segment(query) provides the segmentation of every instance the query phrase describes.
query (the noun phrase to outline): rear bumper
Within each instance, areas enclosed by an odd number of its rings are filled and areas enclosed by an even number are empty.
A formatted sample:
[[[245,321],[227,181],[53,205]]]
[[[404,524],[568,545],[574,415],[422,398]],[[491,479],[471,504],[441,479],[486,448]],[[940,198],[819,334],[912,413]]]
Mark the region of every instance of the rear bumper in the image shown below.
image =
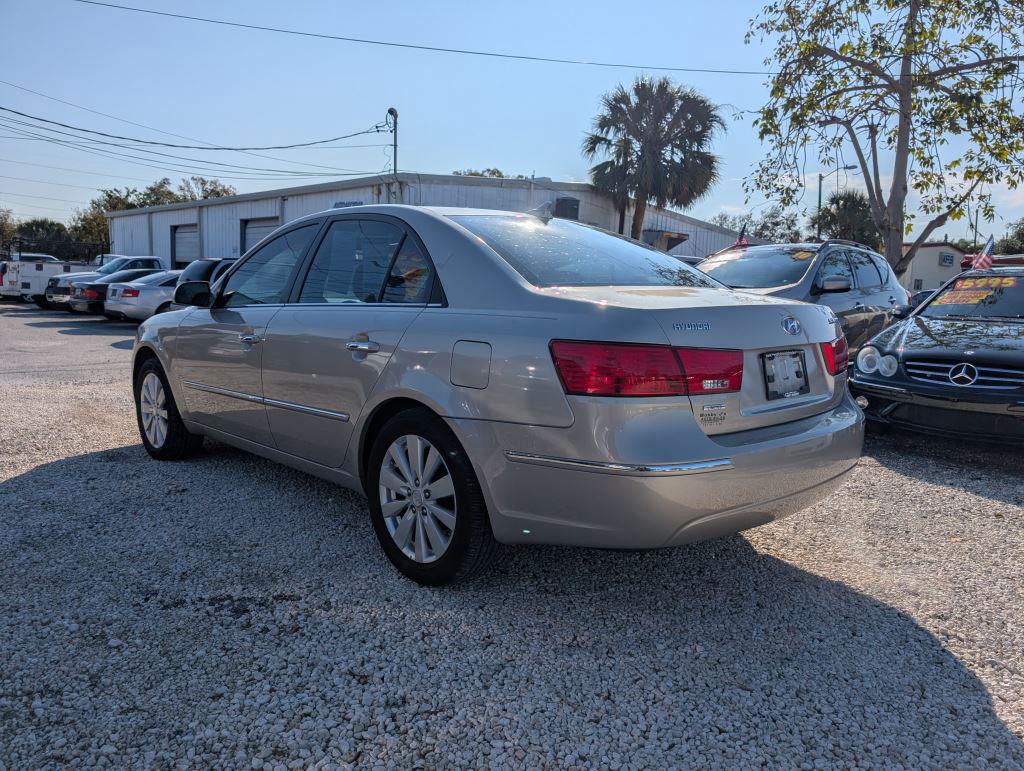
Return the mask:
[[[46,300],[52,304],[66,304],[69,302],[70,298],[68,293],[56,293],[49,289],[46,289],[45,296]]]
[[[103,306],[103,311],[105,315],[112,316],[119,318],[127,318],[143,320],[151,315],[153,312],[140,308],[137,304],[118,301],[113,301],[107,300]]]
[[[100,302],[71,299],[68,306],[73,310],[78,312],[96,314],[102,314],[104,311],[104,303]]]
[[[1024,403],[1013,398],[1003,403],[969,401],[935,398],[904,387],[889,387],[853,380],[851,384],[851,392],[867,399],[866,417],[871,421],[924,433],[1002,443],[1024,444]]]
[[[646,549],[674,546],[733,533],[776,520],[814,504],[839,487],[858,461],[863,441],[864,417],[848,395],[827,412],[780,426],[714,437],[690,445],[694,457],[686,458],[688,443],[682,436],[676,446],[677,460],[665,463],[638,463],[590,460],[567,456],[565,437],[569,429],[542,428],[478,421],[456,420],[450,421],[475,463],[488,503],[496,539],[508,543],[540,543],[613,548]]]

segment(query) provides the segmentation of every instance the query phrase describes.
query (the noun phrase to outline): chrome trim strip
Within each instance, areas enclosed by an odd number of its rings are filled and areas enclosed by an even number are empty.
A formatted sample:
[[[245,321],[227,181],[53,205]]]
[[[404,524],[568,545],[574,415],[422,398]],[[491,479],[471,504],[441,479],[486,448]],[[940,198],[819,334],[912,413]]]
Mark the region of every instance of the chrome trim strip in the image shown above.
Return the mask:
[[[256,395],[201,383],[184,379],[181,381],[184,386],[194,389],[254,403],[263,403],[263,398]]]
[[[264,397],[263,401],[266,406],[271,406],[335,420],[342,422],[348,422],[350,418],[349,414],[344,412],[328,410]]]
[[[187,387],[198,390],[238,399],[243,401],[286,409],[342,422],[347,422],[351,419],[348,413],[317,408],[289,402],[261,397],[256,395],[224,388],[209,385],[189,380],[181,380],[182,384]]]
[[[694,474],[728,470],[734,468],[731,458],[694,462],[663,464],[631,464],[582,460],[549,456],[506,450],[504,454],[509,461],[513,462],[576,470],[627,475],[652,476],[669,476]]]

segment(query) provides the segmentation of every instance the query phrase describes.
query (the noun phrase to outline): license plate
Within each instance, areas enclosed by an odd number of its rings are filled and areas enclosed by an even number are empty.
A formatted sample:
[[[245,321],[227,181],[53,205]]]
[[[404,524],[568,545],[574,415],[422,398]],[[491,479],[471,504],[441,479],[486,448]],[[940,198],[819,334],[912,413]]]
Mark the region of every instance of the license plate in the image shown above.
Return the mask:
[[[800,351],[776,351],[761,355],[768,400],[788,398],[804,394],[809,392],[809,385],[807,379],[804,353]]]

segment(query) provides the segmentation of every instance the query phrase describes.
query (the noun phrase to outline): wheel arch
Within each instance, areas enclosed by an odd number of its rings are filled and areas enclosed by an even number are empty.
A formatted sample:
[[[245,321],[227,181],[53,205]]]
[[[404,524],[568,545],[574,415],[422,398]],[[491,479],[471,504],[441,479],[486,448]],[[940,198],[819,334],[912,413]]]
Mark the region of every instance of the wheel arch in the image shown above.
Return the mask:
[[[376,436],[387,421],[402,412],[417,409],[424,409],[439,417],[437,412],[424,402],[404,396],[389,399],[375,406],[372,411],[363,422],[358,438],[358,477],[365,491],[366,488],[366,476],[368,456]]]

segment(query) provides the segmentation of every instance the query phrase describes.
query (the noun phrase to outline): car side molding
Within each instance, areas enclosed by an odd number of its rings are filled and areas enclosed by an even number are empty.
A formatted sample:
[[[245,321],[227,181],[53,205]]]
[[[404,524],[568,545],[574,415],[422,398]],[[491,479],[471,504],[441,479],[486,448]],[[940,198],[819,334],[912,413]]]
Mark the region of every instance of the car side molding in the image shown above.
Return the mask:
[[[350,415],[344,412],[328,410],[290,402],[262,397],[257,395],[205,384],[189,380],[181,380],[185,387],[241,400],[294,411],[344,422],[350,421]]]

